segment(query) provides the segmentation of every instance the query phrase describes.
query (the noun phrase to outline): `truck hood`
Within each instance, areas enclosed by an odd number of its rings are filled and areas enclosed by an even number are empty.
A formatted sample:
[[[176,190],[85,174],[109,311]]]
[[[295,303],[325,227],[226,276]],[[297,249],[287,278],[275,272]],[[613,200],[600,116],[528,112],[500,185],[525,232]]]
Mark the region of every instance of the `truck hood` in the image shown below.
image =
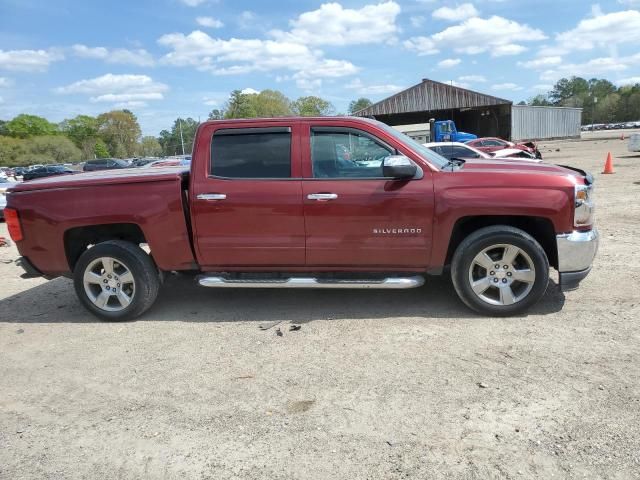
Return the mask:
[[[90,172],[68,175],[49,177],[15,184],[11,189],[12,192],[19,192],[65,188],[72,188],[98,185],[117,184],[140,183],[173,180],[181,177],[190,171],[188,167],[176,167],[140,168],[134,168],[107,170]]]
[[[506,159],[504,160],[492,158],[494,159],[471,159],[466,160],[460,171],[484,173],[494,173],[498,174],[502,173],[517,174],[550,175],[563,177],[567,177],[580,184],[586,181],[590,183],[593,181],[590,175],[586,172],[576,168],[557,165],[541,162],[535,162],[524,159]]]

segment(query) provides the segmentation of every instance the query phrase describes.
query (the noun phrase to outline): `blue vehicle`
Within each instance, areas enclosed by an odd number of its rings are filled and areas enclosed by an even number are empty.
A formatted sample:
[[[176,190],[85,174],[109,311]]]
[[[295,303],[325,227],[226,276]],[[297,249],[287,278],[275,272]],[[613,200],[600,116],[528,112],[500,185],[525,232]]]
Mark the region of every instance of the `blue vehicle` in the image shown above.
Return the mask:
[[[464,132],[459,132],[456,127],[455,122],[451,120],[444,121],[438,121],[430,122],[431,128],[431,142],[459,142],[463,143],[467,141],[477,139],[476,135]]]

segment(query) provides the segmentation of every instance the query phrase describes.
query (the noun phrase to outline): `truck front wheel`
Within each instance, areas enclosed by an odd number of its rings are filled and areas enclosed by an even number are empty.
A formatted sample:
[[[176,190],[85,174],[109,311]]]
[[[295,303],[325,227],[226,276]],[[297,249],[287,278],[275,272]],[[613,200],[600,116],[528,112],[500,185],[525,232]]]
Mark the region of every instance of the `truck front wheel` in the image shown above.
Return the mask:
[[[78,260],[74,270],[74,286],[81,303],[92,313],[104,321],[119,321],[133,319],[149,309],[156,299],[160,285],[159,273],[153,261],[148,254],[136,245],[123,241],[115,240],[100,243],[85,251]]]
[[[501,316],[516,314],[528,308],[542,297],[546,290],[549,278],[549,263],[545,251],[534,238],[522,230],[508,226],[492,226],[477,230],[464,239],[456,250],[452,260],[451,276],[455,288],[462,301],[473,310],[486,315]]]

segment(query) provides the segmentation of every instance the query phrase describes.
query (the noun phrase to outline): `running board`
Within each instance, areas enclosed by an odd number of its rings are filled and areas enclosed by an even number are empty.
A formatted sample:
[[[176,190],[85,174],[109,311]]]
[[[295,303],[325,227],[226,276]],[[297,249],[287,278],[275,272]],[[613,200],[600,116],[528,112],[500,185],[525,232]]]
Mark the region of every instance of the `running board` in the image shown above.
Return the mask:
[[[201,275],[196,278],[200,286],[216,288],[312,288],[321,289],[325,288],[338,289],[406,289],[419,287],[423,285],[425,280],[423,276],[399,277],[394,277],[368,280],[366,279],[348,280],[336,279],[321,279],[310,277],[296,277],[277,279],[229,279],[219,276],[213,276]]]

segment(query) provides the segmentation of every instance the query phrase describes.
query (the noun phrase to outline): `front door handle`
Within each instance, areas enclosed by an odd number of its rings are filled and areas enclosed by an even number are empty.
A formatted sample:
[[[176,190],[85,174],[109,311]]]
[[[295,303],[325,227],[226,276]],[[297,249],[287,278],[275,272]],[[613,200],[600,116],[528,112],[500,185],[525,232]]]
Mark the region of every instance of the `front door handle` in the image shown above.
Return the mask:
[[[198,200],[212,201],[216,201],[225,200],[226,198],[226,194],[216,193],[209,193],[205,194],[198,194],[197,197]]]
[[[306,199],[320,201],[325,201],[334,200],[338,198],[338,195],[334,193],[315,193],[313,194],[308,194]]]

